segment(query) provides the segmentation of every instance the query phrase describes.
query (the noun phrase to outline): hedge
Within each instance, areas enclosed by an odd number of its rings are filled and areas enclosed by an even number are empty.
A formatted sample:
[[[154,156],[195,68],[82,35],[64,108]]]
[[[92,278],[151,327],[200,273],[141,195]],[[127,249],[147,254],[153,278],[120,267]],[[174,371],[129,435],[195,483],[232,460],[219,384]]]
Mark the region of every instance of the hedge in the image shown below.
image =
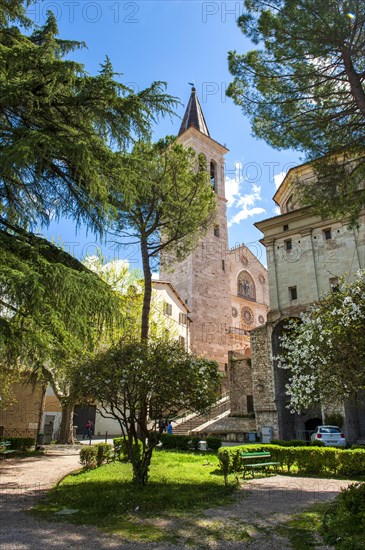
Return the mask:
[[[259,445],[245,445],[228,449],[230,457],[230,472],[237,470],[238,456],[240,452],[255,452],[266,451],[270,452],[272,461],[280,462],[280,470],[289,472],[293,466],[297,466],[299,474],[336,475],[341,475],[349,477],[365,475],[365,450],[359,449],[347,450],[325,447],[283,447],[275,445]]]
[[[195,450],[199,450],[199,445],[200,437],[196,436],[177,435],[164,433],[160,435],[160,440],[162,444],[164,449],[172,449],[184,451]]]
[[[29,437],[4,437],[3,440],[11,443],[11,449],[22,451],[26,451],[32,448],[35,444],[35,438]]]
[[[307,442],[303,440],[286,440],[272,439],[271,444],[274,445],[282,446],[287,447],[299,447],[306,446]]]
[[[178,435],[162,433],[160,439],[164,449],[172,449],[184,451],[192,451],[190,450],[198,451],[201,438],[200,436],[196,436]],[[218,437],[209,436],[205,438],[208,450],[216,452],[221,446],[223,441]]]

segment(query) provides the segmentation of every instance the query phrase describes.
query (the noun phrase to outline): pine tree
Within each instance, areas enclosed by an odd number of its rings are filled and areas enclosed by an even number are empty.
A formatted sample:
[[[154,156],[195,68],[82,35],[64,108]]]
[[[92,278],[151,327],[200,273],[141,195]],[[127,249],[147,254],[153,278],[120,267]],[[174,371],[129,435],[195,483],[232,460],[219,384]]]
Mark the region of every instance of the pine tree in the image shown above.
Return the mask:
[[[361,0],[271,0],[245,0],[246,12],[238,20],[239,29],[259,47],[242,55],[233,51],[229,53],[229,68],[234,78],[227,93],[250,119],[254,135],[264,140],[277,149],[290,148],[306,152],[307,160],[322,159],[314,164],[318,178],[314,184],[305,186],[302,190],[305,202],[316,206],[323,215],[350,215],[354,223],[365,203],[365,192],[363,184],[365,172],[365,3]]]
[[[172,114],[176,100],[165,93],[165,83],[157,82],[137,93],[120,83],[108,58],[96,76],[89,75],[84,66],[70,59],[72,52],[84,44],[59,39],[55,17],[51,12],[42,28],[35,28],[25,15],[25,8],[31,2],[15,0],[0,0],[0,301],[0,357],[3,379],[10,381],[9,373],[23,367],[40,372],[54,384],[65,380],[64,373],[86,354],[93,350],[101,332],[112,325],[117,319],[119,302],[114,292],[93,273],[67,253],[33,233],[35,227],[47,225],[51,218],[69,217],[101,234],[112,213],[111,200],[115,185],[125,201],[132,202],[134,191],[127,179],[121,189],[119,174],[124,165],[127,147],[136,137],[148,138],[155,117]],[[65,433],[65,439],[70,440],[70,421]]]
[[[141,333],[142,339],[147,339],[149,334],[149,319],[152,290],[152,268],[158,266],[162,252],[171,262],[181,260],[196,247],[198,241],[205,233],[209,224],[214,218],[216,205],[214,193],[208,181],[206,160],[203,156],[199,157],[192,149],[188,149],[171,138],[154,143],[138,142],[128,156],[120,175],[120,185],[122,190],[127,179],[135,188],[135,197],[132,205],[124,200],[123,193],[115,194],[114,205],[118,214],[113,229],[118,240],[126,237],[140,243],[144,280],[144,296]]]

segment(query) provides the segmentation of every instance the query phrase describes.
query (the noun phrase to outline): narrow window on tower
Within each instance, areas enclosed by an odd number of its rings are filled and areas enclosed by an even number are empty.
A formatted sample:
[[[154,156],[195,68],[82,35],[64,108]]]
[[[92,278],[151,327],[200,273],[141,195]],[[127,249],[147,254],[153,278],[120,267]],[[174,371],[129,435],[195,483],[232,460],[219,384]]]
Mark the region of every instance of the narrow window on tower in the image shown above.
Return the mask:
[[[287,250],[292,250],[292,240],[290,239],[284,241],[286,251]]]
[[[213,161],[211,161],[210,164],[210,180],[212,188],[215,192],[217,190],[216,187],[216,163]]]
[[[225,260],[222,260],[222,270],[225,271]]]
[[[247,413],[249,414],[254,413],[254,405],[253,396],[251,395],[247,395]]]
[[[289,296],[291,301],[297,300],[297,288],[296,286],[294,287],[289,287]]]
[[[331,240],[332,238],[331,229],[330,228],[323,230],[324,241],[325,240]]]
[[[219,238],[220,234],[219,227],[219,225],[215,225],[214,228],[214,236]]]

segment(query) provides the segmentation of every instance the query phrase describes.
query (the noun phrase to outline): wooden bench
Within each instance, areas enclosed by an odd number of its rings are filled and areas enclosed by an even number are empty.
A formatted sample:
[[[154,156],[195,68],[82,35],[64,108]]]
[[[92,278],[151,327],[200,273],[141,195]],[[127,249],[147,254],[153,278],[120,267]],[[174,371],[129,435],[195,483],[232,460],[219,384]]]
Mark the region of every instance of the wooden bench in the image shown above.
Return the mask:
[[[241,459],[245,462],[243,462],[243,476],[245,479],[246,471],[250,470],[252,474],[252,478],[254,478],[254,472],[256,469],[265,471],[266,475],[268,474],[268,468],[274,465],[275,469],[275,473],[277,473],[277,466],[281,463],[277,462],[268,461],[262,462],[263,461],[248,464],[244,461],[247,459],[262,459],[266,458],[270,459],[271,457],[270,453],[266,451],[260,452],[240,452]]]
[[[5,457],[8,455],[15,453],[16,451],[12,449],[10,449],[6,448],[11,446],[11,442],[7,441],[0,441],[0,455],[1,457]]]

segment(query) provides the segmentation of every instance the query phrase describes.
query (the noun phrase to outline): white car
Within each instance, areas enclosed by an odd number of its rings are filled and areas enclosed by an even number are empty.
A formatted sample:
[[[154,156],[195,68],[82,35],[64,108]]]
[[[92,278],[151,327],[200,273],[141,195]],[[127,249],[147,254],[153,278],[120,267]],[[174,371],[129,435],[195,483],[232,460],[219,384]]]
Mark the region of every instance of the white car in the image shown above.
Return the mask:
[[[340,428],[336,426],[318,426],[315,431],[311,436],[311,441],[322,441],[325,446],[346,447],[346,440],[344,435]]]

